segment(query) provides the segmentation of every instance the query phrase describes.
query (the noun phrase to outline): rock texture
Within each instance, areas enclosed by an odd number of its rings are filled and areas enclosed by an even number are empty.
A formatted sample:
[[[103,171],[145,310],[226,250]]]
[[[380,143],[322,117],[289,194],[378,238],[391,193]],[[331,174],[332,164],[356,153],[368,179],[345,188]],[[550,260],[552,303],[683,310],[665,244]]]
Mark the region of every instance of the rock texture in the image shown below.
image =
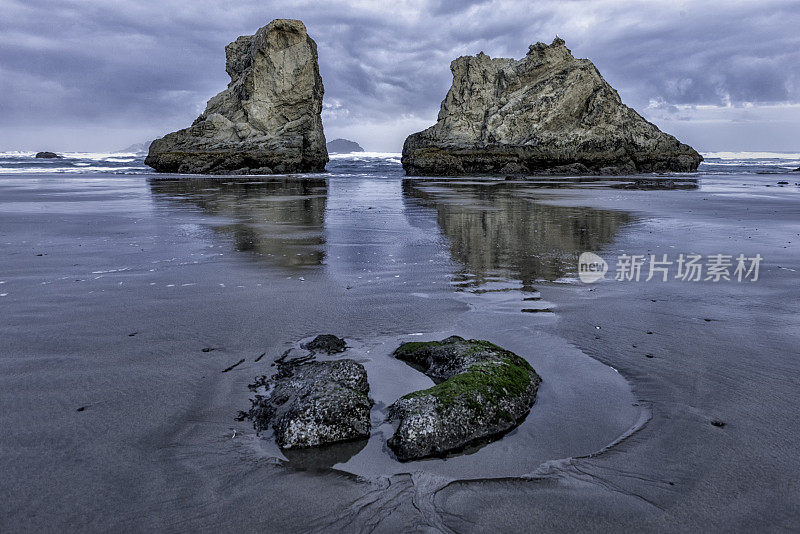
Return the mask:
[[[363,152],[364,150],[358,143],[346,139],[338,138],[327,143],[326,147],[329,154],[359,152]]]
[[[305,27],[301,21],[277,19],[257,31],[255,35],[240,37],[226,47],[226,69],[231,78],[228,88],[210,100],[204,113],[198,117],[190,127],[167,135],[151,143],[145,163],[160,172],[228,174],[261,174],[323,171],[328,160],[321,119],[322,102],[324,90],[319,72],[316,43],[307,34]]]
[[[495,439],[516,426],[525,418],[534,402],[541,379],[525,360],[513,353],[486,341],[465,339],[454,336],[438,342],[416,342],[403,344],[394,352],[394,356],[411,364],[439,383],[434,387],[403,396],[389,407],[389,420],[398,422],[395,433],[388,441],[389,446],[400,461],[445,455],[480,441]]]
[[[55,153],[46,151],[42,151],[44,152],[39,152],[35,154],[35,158],[42,159],[60,159],[63,157]]]
[[[278,446],[288,449],[310,447],[368,437],[370,432],[370,412],[373,402],[368,396],[369,390],[366,372],[362,365],[349,358],[334,361],[281,364],[273,377],[261,377],[249,386],[256,394],[249,411],[242,414],[243,418],[251,419],[257,431],[273,428]]]
[[[401,160],[408,175],[515,174],[617,174],[641,172],[695,171],[702,158],[695,150],[660,130],[622,102],[616,91],[607,83],[589,60],[574,58],[562,39],[556,38],[550,46],[540,43],[531,45],[528,54],[522,59],[491,58],[484,54],[458,58],[452,62],[453,84],[443,102],[435,125],[406,139]]]

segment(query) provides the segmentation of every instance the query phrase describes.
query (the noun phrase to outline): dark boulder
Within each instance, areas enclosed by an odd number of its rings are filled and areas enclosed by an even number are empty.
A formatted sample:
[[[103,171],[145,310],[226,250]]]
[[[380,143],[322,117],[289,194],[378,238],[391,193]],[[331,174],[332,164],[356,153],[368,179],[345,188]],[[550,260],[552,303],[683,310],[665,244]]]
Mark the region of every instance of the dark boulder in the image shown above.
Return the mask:
[[[242,418],[252,419],[255,430],[260,432],[271,427],[275,433],[275,439],[281,448],[290,449],[311,447],[369,437],[371,427],[370,412],[373,402],[368,396],[369,386],[365,369],[361,364],[349,359],[333,361],[281,364],[273,377],[261,377],[249,386],[256,394],[249,411],[242,414]]]
[[[60,159],[63,157],[55,153],[46,151],[42,151],[44,152],[40,152],[36,153],[35,158],[42,159]]]

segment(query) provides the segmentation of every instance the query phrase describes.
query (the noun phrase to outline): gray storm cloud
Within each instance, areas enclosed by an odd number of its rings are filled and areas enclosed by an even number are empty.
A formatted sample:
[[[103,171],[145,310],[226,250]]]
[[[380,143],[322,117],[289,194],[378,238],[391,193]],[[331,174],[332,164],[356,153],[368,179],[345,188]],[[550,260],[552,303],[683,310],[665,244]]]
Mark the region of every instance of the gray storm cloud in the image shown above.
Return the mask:
[[[627,103],[667,131],[704,150],[800,150],[800,5],[796,2],[635,2],[587,1],[551,2],[501,1],[325,2],[242,1],[234,3],[191,0],[126,3],[104,0],[5,0],[0,18],[0,149],[110,150],[188,125],[204,107],[206,100],[225,87],[224,46],[239,35],[250,34],[274,18],[300,18],[319,45],[320,66],[326,89],[323,119],[328,137],[351,137],[370,150],[399,151],[405,136],[432,123],[450,83],[449,62],[457,56],[483,51],[492,56],[522,57],[530,43],[563,37],[576,56],[590,58]]]

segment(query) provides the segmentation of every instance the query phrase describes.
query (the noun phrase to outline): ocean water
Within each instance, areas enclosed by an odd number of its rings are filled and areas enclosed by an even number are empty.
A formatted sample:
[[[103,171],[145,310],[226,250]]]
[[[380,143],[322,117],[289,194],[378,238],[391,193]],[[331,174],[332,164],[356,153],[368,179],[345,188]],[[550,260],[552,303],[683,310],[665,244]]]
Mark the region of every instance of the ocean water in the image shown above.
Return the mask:
[[[37,173],[70,174],[111,174],[132,175],[154,173],[153,169],[144,164],[145,153],[132,153],[64,152],[59,159],[36,159],[35,152],[23,151],[0,152],[0,175]],[[394,173],[402,172],[399,153],[361,152],[349,154],[332,154],[328,166],[329,172],[342,174],[368,169],[377,173],[385,172]]]
[[[70,173],[80,173],[147,174],[154,171],[144,164],[145,153],[115,153],[73,152],[61,153],[62,159],[35,159],[35,152],[19,151],[0,152],[0,174],[51,173],[61,174]],[[768,152],[708,152],[702,154],[705,160],[700,166],[696,174],[700,176],[707,175],[768,173],[783,173],[800,167],[800,153]],[[401,176],[400,153],[374,152],[361,152],[346,154],[332,154],[327,169],[330,174],[373,173],[377,176]]]
[[[61,153],[62,158],[54,159],[35,159],[35,152],[17,151],[8,152],[0,152],[0,174],[51,173],[100,173],[141,174],[153,171],[143,163],[145,154],[127,153],[105,153],[77,152]]]

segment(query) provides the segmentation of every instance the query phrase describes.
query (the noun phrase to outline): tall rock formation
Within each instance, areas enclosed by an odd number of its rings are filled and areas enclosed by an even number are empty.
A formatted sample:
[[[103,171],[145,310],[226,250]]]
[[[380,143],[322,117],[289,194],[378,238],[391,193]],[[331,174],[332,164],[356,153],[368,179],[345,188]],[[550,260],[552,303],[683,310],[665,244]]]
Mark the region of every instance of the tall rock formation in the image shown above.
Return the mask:
[[[228,88],[209,100],[206,110],[189,127],[167,135],[151,143],[145,163],[160,172],[230,174],[261,174],[323,171],[328,159],[321,119],[322,102],[324,90],[319,71],[316,43],[308,35],[302,21],[277,19],[250,36],[243,36],[226,46],[226,69],[231,78]]]
[[[523,59],[492,58],[482,53],[458,58],[452,62],[453,84],[443,102],[436,125],[408,137],[404,145],[402,163],[408,175],[455,175],[488,173],[523,174],[612,174],[671,171],[695,171],[702,158],[695,150],[660,130],[622,102],[617,92],[607,83],[589,60],[574,58],[562,39],[556,38],[550,46],[540,43],[530,46],[528,54]]]

